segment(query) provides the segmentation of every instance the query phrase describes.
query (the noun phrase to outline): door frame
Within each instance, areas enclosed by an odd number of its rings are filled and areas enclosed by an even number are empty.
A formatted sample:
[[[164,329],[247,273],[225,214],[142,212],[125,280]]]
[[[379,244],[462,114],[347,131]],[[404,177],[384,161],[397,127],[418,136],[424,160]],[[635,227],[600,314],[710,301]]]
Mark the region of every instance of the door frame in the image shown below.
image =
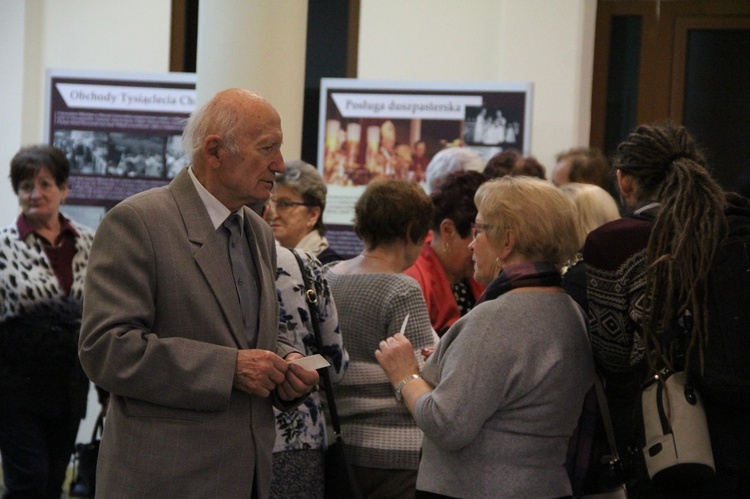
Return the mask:
[[[745,26],[750,18],[750,0],[701,0],[679,1],[655,0],[598,0],[597,5],[591,110],[590,146],[604,150],[607,105],[610,44],[612,18],[616,16],[640,16],[642,21],[639,80],[638,85],[637,123],[647,123],[668,119],[681,124],[683,114],[685,66],[687,31],[695,27]]]

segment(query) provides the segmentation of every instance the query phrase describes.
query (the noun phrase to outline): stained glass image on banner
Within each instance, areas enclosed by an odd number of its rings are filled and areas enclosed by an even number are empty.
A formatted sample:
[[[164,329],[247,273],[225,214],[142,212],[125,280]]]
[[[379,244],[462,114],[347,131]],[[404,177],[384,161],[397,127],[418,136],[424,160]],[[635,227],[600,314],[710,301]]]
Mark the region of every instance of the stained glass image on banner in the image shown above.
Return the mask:
[[[433,156],[446,147],[470,147],[485,160],[511,146],[527,155],[530,148],[531,83],[497,82],[402,82],[323,78],[321,82],[320,112],[317,165],[328,187],[327,204],[323,219],[329,229],[327,236],[332,246],[343,255],[357,254],[359,242],[352,232],[354,205],[368,183],[381,178],[393,178],[417,182],[424,185],[426,168]]]

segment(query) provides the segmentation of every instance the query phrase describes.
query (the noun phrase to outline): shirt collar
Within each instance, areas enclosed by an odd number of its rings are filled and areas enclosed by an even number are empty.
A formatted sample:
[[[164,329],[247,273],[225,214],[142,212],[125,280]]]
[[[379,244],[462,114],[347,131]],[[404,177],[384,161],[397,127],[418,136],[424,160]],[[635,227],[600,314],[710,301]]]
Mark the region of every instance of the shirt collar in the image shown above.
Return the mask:
[[[19,234],[19,240],[25,240],[31,234],[38,234],[36,230],[30,225],[23,213],[20,213],[16,223]],[[70,234],[73,238],[77,238],[79,235],[68,219],[60,213],[59,215],[59,219],[61,227],[59,238],[66,234]]]
[[[654,209],[660,206],[660,202],[649,201],[644,204],[639,204],[633,212],[634,215],[640,215],[646,212]]]
[[[317,229],[314,229],[306,235],[299,241],[295,247],[301,249],[309,251],[315,255],[319,255],[324,250],[329,247],[329,243],[325,237],[321,236]]]
[[[191,179],[203,203],[206,208],[212,223],[215,229],[219,228],[229,216],[232,212],[214,196],[199,182],[194,173],[191,167],[187,169]],[[240,227],[244,226],[244,211],[241,207],[236,213],[240,216]]]

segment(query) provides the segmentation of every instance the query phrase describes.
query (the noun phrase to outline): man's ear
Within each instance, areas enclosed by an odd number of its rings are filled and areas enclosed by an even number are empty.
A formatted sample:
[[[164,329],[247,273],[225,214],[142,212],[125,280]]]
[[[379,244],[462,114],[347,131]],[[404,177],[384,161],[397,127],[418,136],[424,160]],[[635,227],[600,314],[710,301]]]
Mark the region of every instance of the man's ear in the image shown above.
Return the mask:
[[[616,172],[618,185],[622,196],[628,203],[632,202],[635,198],[635,183],[633,178],[631,175],[623,174],[621,170],[618,169]]]
[[[221,162],[220,153],[222,146],[222,138],[218,135],[209,135],[205,137],[201,150],[205,163],[213,168],[220,166]]]

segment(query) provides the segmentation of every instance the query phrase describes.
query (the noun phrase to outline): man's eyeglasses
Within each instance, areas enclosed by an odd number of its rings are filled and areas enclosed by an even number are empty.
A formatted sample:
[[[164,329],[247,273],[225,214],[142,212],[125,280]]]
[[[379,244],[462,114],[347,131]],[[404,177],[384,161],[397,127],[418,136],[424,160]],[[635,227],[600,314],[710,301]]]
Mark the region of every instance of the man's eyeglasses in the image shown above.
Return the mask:
[[[294,206],[312,206],[311,204],[303,202],[294,201],[287,199],[281,199],[277,200],[271,200],[271,202],[275,207],[276,210],[284,211]]]
[[[472,223],[471,226],[471,234],[473,239],[476,239],[480,232],[486,231],[488,229],[494,228],[491,225],[482,223]]]

